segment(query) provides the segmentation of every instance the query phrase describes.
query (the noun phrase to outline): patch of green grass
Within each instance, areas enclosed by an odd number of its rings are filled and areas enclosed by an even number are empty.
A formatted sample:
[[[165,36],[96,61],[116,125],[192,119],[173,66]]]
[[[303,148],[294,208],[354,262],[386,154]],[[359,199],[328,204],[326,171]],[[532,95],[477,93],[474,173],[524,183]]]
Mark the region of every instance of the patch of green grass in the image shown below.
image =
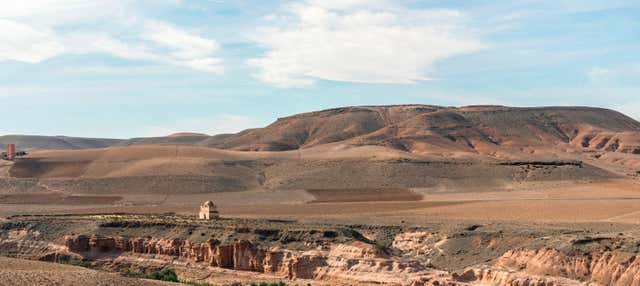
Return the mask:
[[[183,280],[179,282],[181,283],[194,286],[217,286],[217,285],[206,282],[202,282],[189,280]],[[236,284],[231,284],[231,286],[235,285]],[[240,285],[242,285],[241,283]]]
[[[205,282],[187,281],[181,281],[181,283],[182,283],[195,286],[214,286],[216,285]]]
[[[133,271],[129,269],[125,269],[122,273],[127,277],[138,278],[151,279],[172,282],[179,282],[177,275],[174,270],[170,269],[164,269],[160,271],[156,271],[149,273],[144,273]]]
[[[249,286],[284,286],[288,285],[284,282],[280,281],[281,282],[270,282],[272,283],[266,282],[262,282],[258,283],[254,282],[250,283]]]
[[[134,271],[128,268],[124,268],[126,269],[121,269],[120,271],[124,276],[134,278],[144,278],[145,274],[141,272]]]
[[[159,272],[153,272],[149,278],[164,281],[175,282],[179,282],[177,275],[174,270],[170,269],[165,269]]]
[[[92,266],[89,262],[81,260],[75,259],[69,259],[71,260],[63,261],[61,262],[64,264],[65,264],[82,267],[89,268],[93,267]]]

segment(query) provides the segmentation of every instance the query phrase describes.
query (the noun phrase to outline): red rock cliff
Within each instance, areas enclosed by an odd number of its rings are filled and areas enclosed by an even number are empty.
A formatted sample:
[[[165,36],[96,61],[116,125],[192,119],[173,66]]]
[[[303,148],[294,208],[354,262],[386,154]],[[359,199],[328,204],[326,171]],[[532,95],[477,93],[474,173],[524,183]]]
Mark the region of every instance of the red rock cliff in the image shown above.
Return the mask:
[[[166,257],[172,259],[176,258],[193,262],[204,263],[210,266],[237,270],[258,272],[272,274],[291,279],[303,279],[389,283],[401,285],[424,285],[427,281],[445,280],[446,272],[429,269],[416,262],[402,262],[394,260],[376,246],[363,243],[329,245],[316,250],[302,251],[295,251],[277,248],[263,249],[247,241],[238,241],[228,245],[223,245],[218,241],[213,239],[203,243],[174,239],[138,238],[104,237],[80,235],[69,235],[64,238],[64,244],[69,251],[77,254],[89,256],[107,252],[120,252],[124,255],[151,255],[155,258]]]
[[[621,286],[640,286],[640,257],[634,254],[621,252],[596,252],[588,254],[579,254],[571,255],[555,249],[548,248],[534,250],[524,249],[517,249],[508,251],[497,261],[496,266],[522,271],[529,274],[540,275],[547,275],[568,278],[588,282],[595,282],[602,285]]]

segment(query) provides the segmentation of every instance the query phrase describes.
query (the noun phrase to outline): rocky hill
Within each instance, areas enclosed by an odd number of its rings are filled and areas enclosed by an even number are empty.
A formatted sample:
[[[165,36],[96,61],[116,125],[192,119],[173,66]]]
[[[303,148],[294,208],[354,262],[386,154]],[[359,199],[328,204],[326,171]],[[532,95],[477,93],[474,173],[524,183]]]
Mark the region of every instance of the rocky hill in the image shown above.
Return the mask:
[[[117,144],[123,140],[116,139],[92,138],[57,136],[17,135],[5,135],[0,137],[0,147],[4,148],[5,144],[15,144],[22,150],[75,150],[86,149],[105,148]]]
[[[447,188],[454,189],[494,190],[516,183],[529,182],[582,181],[637,177],[640,164],[640,123],[620,113],[605,109],[581,107],[551,107],[523,108],[496,106],[443,107],[425,105],[401,105],[397,106],[368,106],[337,108],[285,117],[266,127],[246,130],[239,133],[210,136],[202,134],[184,133],[169,136],[123,140],[30,136],[3,136],[0,142],[17,143],[20,148],[34,151],[15,162],[0,162],[0,190],[7,192],[48,189],[85,193],[119,193],[126,192],[159,193],[206,193],[213,189],[220,191],[235,191],[265,189]]]
[[[640,123],[618,112],[606,109],[582,107],[553,107],[521,108],[496,106],[443,107],[424,105],[403,105],[399,106],[368,106],[339,108],[301,114],[279,119],[269,126],[242,132],[214,142],[203,141],[198,143],[221,148],[248,151],[279,151],[313,147],[324,144],[340,142],[355,145],[378,145],[415,153],[433,153],[446,149],[467,152],[493,151],[501,146],[512,147],[549,146],[564,143],[580,148],[631,153],[640,153]]]
[[[494,106],[445,107],[426,105],[398,105],[394,106],[367,106],[345,107],[300,114],[282,118],[263,128],[250,129],[234,134],[209,135],[193,133],[180,133],[162,137],[133,138],[128,140],[16,135],[0,136],[0,144],[16,143],[24,150],[70,150],[139,145],[183,145],[202,146],[243,151],[287,151],[314,147],[326,144],[339,143],[357,146],[369,145],[382,146],[418,154],[452,151],[476,153],[494,153],[505,147],[554,146],[558,144],[568,144],[574,148],[640,154],[640,122],[613,110],[584,107],[541,107],[529,108]]]

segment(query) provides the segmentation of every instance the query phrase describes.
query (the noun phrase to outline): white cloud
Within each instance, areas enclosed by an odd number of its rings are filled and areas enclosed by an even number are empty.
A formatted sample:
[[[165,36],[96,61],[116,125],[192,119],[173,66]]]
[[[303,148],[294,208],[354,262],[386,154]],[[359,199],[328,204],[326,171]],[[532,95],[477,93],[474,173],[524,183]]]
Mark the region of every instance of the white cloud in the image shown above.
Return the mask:
[[[183,65],[191,68],[197,70],[213,73],[221,73],[225,70],[222,65],[222,61],[217,58],[207,57],[205,58],[198,58],[190,60],[185,60],[177,61],[177,65]]]
[[[7,19],[11,19],[25,22],[35,26],[48,26],[97,20],[100,18],[116,16],[131,0],[120,0],[116,1],[106,0],[24,0],[17,1],[11,0],[0,0],[0,18]]]
[[[169,48],[173,50],[176,57],[179,58],[183,58],[204,57],[219,50],[219,44],[214,40],[206,39],[180,29],[168,24],[156,21],[148,21],[145,25],[145,30],[142,36],[146,39]]]
[[[201,71],[213,73],[222,73],[224,68],[220,59],[212,56],[219,48],[216,40],[205,39],[164,23],[153,21],[154,25],[172,29],[165,34],[161,31],[154,31],[159,33],[152,37],[153,30],[146,30],[140,37],[150,40],[133,43],[125,42],[105,33],[101,34],[82,32],[68,34],[63,39],[70,53],[78,54],[103,53],[124,59],[154,62],[186,67]]]
[[[388,8],[393,7],[387,1],[383,0],[308,0],[307,3],[315,7],[324,9],[339,10],[347,10],[361,8]]]
[[[154,53],[146,46],[142,44],[129,44],[115,38],[109,34],[103,33],[78,32],[66,35],[62,38],[69,52],[74,54],[105,53],[120,58],[134,60],[158,61],[163,60],[161,56]]]
[[[64,48],[55,38],[50,31],[39,31],[21,23],[9,20],[0,19],[0,61],[5,60],[11,60],[32,63],[36,63],[57,55],[63,52]]]
[[[594,67],[587,71],[587,75],[589,79],[593,82],[599,82],[608,80],[611,76],[615,75],[616,71],[615,71],[611,69],[599,67]]]
[[[147,18],[135,13],[135,9],[127,6],[129,0],[117,1],[95,0],[40,0],[6,1],[0,0],[0,61],[11,60],[29,63],[37,63],[62,54],[82,54],[101,53],[124,59],[159,63],[185,67],[206,72],[223,73],[222,61],[214,55],[220,51],[220,45],[213,39],[206,38],[171,24]]]
[[[202,133],[211,135],[231,133],[236,133],[246,129],[260,127],[262,122],[256,118],[247,116],[230,114],[220,114],[212,117],[197,117],[180,119],[172,123],[160,126],[148,126],[146,129],[147,131],[145,136],[155,137],[160,136],[165,136],[176,133],[183,132],[189,132]]]
[[[169,54],[173,59],[174,63],[190,67],[199,70],[208,72],[219,73],[223,72],[223,68],[220,59],[211,57],[212,54],[219,52],[220,48],[219,44],[213,39],[207,39],[178,28],[172,25],[156,21],[147,21],[144,26],[143,38],[169,50]]]
[[[248,64],[260,70],[255,76],[262,81],[284,88],[310,85],[319,79],[338,81],[380,83],[409,83],[429,79],[428,72],[436,61],[457,55],[476,51],[482,48],[483,44],[469,33],[464,24],[464,15],[454,10],[426,10],[408,9],[390,4],[385,1],[366,1],[360,0],[338,1],[313,1],[289,5],[284,13],[274,18],[280,20],[275,25],[272,17],[269,25],[258,30],[249,38],[268,50],[263,57],[250,59]]]

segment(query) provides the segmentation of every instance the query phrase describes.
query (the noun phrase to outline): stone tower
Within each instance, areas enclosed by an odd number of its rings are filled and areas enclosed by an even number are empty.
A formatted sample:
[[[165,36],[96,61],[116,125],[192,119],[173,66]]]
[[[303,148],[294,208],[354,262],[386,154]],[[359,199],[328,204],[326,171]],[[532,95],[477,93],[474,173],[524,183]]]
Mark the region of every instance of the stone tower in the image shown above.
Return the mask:
[[[6,149],[6,155],[9,161],[10,160],[14,160],[15,158],[16,153],[15,149],[15,145],[13,144],[7,144]]]
[[[217,210],[217,208],[212,201],[207,201],[202,204],[200,208],[199,217],[200,219],[209,220],[215,219],[219,218],[219,214]]]

